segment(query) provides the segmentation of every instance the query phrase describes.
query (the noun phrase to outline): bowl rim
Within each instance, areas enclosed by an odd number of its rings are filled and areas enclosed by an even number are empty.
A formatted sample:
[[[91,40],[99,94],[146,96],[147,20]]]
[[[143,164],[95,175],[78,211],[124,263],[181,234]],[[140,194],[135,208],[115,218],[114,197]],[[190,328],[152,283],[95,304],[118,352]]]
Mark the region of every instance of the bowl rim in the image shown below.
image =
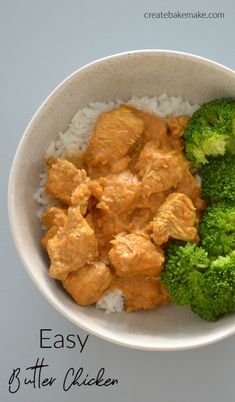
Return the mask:
[[[141,344],[131,343],[124,340],[114,339],[95,330],[88,325],[82,324],[72,317],[59,305],[51,298],[33,275],[31,267],[26,262],[24,254],[19,245],[16,224],[14,217],[13,197],[15,184],[15,171],[17,171],[18,158],[22,147],[27,139],[27,135],[34,121],[43,109],[46,104],[62,87],[66,85],[79,73],[95,65],[115,58],[126,57],[129,55],[154,54],[164,54],[183,57],[193,60],[200,61],[224,71],[234,76],[235,71],[230,68],[212,60],[195,54],[182,51],[162,49],[151,49],[131,50],[117,53],[96,59],[83,65],[64,78],[49,94],[36,110],[26,127],[16,149],[9,174],[7,195],[8,215],[10,230],[18,255],[23,266],[36,287],[49,303],[60,313],[75,325],[85,331],[102,339],[118,345],[134,349],[149,351],[167,351],[190,350],[203,347],[215,343],[235,334],[235,322],[227,328],[224,332],[217,335],[213,333],[211,336],[201,341],[196,338],[195,341],[189,342],[185,345],[175,346],[150,346]]]

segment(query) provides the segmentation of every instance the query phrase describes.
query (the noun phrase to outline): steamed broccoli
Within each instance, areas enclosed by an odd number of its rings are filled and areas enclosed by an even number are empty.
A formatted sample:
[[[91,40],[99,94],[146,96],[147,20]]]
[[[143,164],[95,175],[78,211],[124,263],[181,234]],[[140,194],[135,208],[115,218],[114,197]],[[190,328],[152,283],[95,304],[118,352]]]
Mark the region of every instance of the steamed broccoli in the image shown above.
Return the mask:
[[[169,292],[171,299],[180,305],[185,304],[191,306],[192,311],[198,314],[201,318],[213,321],[224,314],[235,310],[235,251],[231,255],[226,257],[219,257],[216,261],[210,262],[205,251],[200,247],[188,243],[184,246],[170,245],[167,251],[166,265],[161,277],[162,281]]]
[[[200,170],[200,174],[202,181],[202,196],[207,199],[211,201],[228,200],[235,201],[235,155],[229,155],[227,154],[222,157],[211,157],[208,164],[202,166]]]
[[[171,243],[167,249],[166,261],[165,268],[161,276],[161,280],[168,290],[172,301],[176,302],[176,304],[183,305],[191,304],[193,292],[193,289],[199,285],[196,285],[203,280],[202,273],[210,266],[210,262],[205,251],[201,248],[192,243],[188,243],[184,246],[180,246],[176,243]]]
[[[204,104],[192,115],[186,128],[184,134],[187,158],[191,161],[194,166],[198,167],[202,164],[207,163],[207,156],[225,155],[226,150],[232,153],[235,151],[235,102],[229,98],[220,99]]]
[[[235,203],[227,202],[219,202],[219,203],[208,207],[205,212],[201,220],[200,225],[200,232],[202,239],[202,247],[207,251],[209,256],[213,258],[220,256],[224,256],[232,252],[235,248]]]
[[[192,310],[202,318],[209,320],[215,320],[222,315],[230,312],[235,311],[235,255],[233,251],[230,256],[220,257],[211,263],[209,270],[204,274],[204,281],[203,296],[201,300],[196,294],[191,305]]]

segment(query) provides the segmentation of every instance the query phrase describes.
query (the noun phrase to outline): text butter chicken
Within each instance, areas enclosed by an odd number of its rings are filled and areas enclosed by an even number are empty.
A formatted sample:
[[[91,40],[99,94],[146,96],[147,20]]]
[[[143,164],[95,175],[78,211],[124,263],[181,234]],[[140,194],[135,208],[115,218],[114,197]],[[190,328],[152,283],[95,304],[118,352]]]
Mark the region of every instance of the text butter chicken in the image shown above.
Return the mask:
[[[161,273],[164,268],[164,248],[172,238],[198,243],[198,224],[200,212],[204,207],[204,203],[200,196],[200,187],[197,177],[192,175],[189,164],[183,153],[184,145],[182,135],[188,121],[188,116],[169,117],[165,120],[128,105],[122,105],[111,111],[102,113],[96,123],[86,150],[82,154],[64,159],[47,159],[48,178],[45,191],[56,200],[55,206],[48,208],[44,213],[41,220],[46,229],[42,242],[48,253],[51,261],[49,273],[52,277],[61,281],[64,287],[79,305],[89,305],[97,302],[108,289],[120,289],[123,295],[126,311],[137,311],[143,309],[150,309],[168,302],[169,297],[160,280]]]

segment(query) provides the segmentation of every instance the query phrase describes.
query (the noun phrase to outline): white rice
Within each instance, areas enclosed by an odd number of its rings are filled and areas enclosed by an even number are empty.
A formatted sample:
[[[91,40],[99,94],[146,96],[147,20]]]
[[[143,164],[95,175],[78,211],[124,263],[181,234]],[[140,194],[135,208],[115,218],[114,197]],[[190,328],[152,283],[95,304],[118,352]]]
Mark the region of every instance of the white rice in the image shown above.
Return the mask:
[[[180,115],[184,114],[191,116],[200,106],[196,104],[192,106],[187,100],[183,100],[181,96],[170,96],[164,93],[162,95],[154,97],[143,97],[139,98],[135,97],[126,102],[119,100],[115,102],[103,103],[98,102],[92,103],[77,112],[72,119],[68,129],[63,133],[59,133],[57,139],[51,142],[45,153],[45,156],[62,157],[70,156],[76,153],[83,151],[86,147],[94,125],[100,113],[111,110],[122,103],[128,103],[142,110],[164,118],[170,115]],[[123,297],[120,290],[113,290],[105,293],[105,295],[97,302],[96,307],[104,309],[106,313],[115,312],[119,312],[123,310]],[[52,203],[51,198],[45,194],[45,186],[47,178],[47,174],[45,170],[39,175],[39,186],[34,196],[35,200],[40,206],[38,210],[38,217],[40,218],[45,209]]]
[[[118,289],[113,289],[106,292],[105,292],[103,296],[100,298],[96,304],[96,307],[100,309],[104,309],[105,310],[105,314],[108,314],[117,312],[117,313],[121,312],[124,308],[124,298],[122,294],[122,291]]]

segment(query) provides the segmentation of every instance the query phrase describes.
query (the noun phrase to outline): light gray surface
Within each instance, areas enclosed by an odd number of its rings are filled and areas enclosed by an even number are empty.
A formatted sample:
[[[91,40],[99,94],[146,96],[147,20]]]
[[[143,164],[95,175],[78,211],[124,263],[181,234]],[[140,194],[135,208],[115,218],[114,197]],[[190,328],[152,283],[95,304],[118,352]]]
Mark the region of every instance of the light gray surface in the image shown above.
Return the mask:
[[[213,59],[234,69],[235,65],[233,45],[235,8],[232,0],[221,3],[213,1],[195,1],[193,7],[186,1],[179,1],[176,6],[174,1],[92,1],[75,0],[11,1],[0,1],[1,57],[0,73],[1,103],[1,130],[2,146],[0,150],[1,205],[0,232],[1,265],[0,300],[1,311],[0,374],[0,401],[7,402],[13,400],[20,402],[55,401],[59,402],[92,401],[134,402],[157,400],[163,402],[199,402],[229,402],[234,400],[233,388],[235,367],[234,351],[235,343],[234,337],[212,346],[200,350],[172,353],[151,353],[124,349],[90,336],[83,353],[75,350],[39,350],[39,328],[52,328],[54,333],[77,333],[84,337],[84,332],[78,329],[61,316],[43,299],[26,274],[17,256],[9,230],[6,205],[6,195],[8,175],[14,152],[26,125],[36,109],[48,94],[65,76],[82,65],[96,58],[122,51],[140,48],[164,48],[187,51]],[[37,390],[21,389],[16,395],[9,395],[7,385],[12,369],[18,367],[24,368],[33,364],[37,357],[45,357],[46,362],[50,364],[50,374],[57,377],[58,381],[52,389]],[[112,388],[78,388],[66,393],[62,392],[59,380],[68,368],[83,366],[92,375],[100,368],[105,366],[107,376],[119,378],[119,385]],[[224,11],[225,17],[224,21],[204,20],[160,20],[144,21],[143,11],[163,11],[168,10],[200,11]]]

